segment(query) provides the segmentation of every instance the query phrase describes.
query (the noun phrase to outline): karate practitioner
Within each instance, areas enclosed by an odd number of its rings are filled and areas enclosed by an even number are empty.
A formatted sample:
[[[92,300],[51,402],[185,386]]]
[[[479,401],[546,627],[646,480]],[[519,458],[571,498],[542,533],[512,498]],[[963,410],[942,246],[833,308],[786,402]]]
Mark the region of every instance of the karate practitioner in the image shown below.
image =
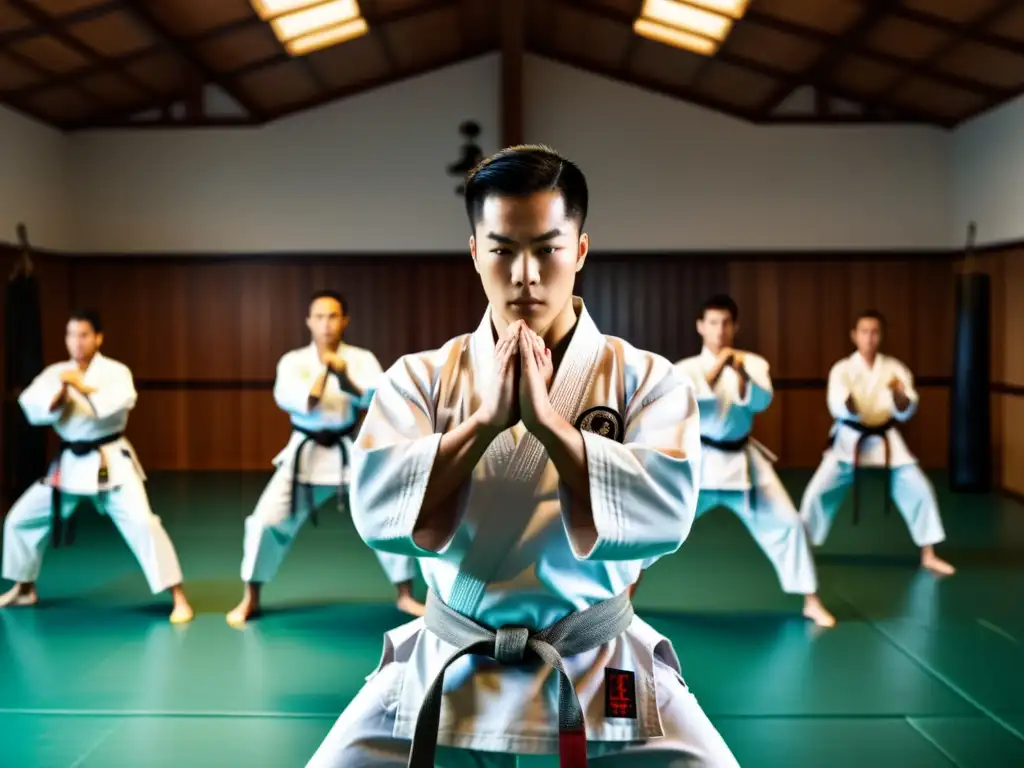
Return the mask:
[[[126,365],[100,354],[104,332],[98,315],[90,311],[73,312],[66,326],[66,344],[71,360],[47,366],[19,396],[19,404],[33,426],[52,426],[61,439],[59,455],[55,458],[46,477],[26,490],[10,510],[4,525],[2,577],[17,584],[0,598],[0,607],[35,605],[39,599],[35,585],[48,540],[56,546],[70,544],[74,521],[72,516],[79,501],[88,501],[102,513],[110,517],[141,566],[153,594],[170,590],[173,598],[172,623],[186,623],[195,616],[182,587],[182,575],[176,552],[159,518],[151,510],[144,484],[145,475],[131,445],[124,435],[130,412],[138,400],[131,372]]]
[[[342,342],[350,319],[344,299],[334,291],[320,291],[311,296],[306,324],[313,338],[308,346],[285,353],[278,364],[273,396],[278,406],[289,415],[294,430],[284,449],[273,460],[276,469],[251,515],[245,521],[241,575],[245,588],[243,599],[226,617],[230,625],[240,626],[260,612],[261,585],[273,578],[305,520],[316,514],[316,509],[332,496],[345,508],[352,437],[358,430],[383,370],[372,352]],[[390,582],[397,587],[397,608],[412,615],[423,616],[424,606],[411,595],[416,566],[414,558],[385,552],[375,553]]]
[[[437,350],[404,356],[386,373],[353,452],[352,508],[359,534],[375,549],[417,557],[429,589],[426,616],[387,632],[381,664],[341,716],[308,765],[317,768],[364,768],[368,766],[479,766],[513,768],[518,753],[561,753],[562,765],[616,766],[737,766],[736,760],[683,681],[671,642],[633,614],[627,591],[646,559],[676,551],[689,533],[696,507],[700,460],[699,416],[692,386],[663,358],[601,333],[572,288],[590,247],[584,227],[588,197],[585,177],[575,165],[544,147],[513,147],[485,161],[468,177],[465,199],[471,225],[470,252],[490,305],[475,332],[454,338]]]
[[[701,354],[676,363],[676,368],[694,384],[700,415],[701,440],[703,445],[702,468],[697,518],[716,507],[726,507],[739,517],[774,567],[784,593],[804,596],[803,614],[821,627],[834,627],[835,620],[818,599],[816,572],[806,533],[796,508],[774,470],[775,456],[751,435],[755,415],[768,409],[774,397],[768,362],[758,355],[733,348],[733,342],[738,329],[738,307],[730,296],[720,295],[711,298],[703,306],[695,326],[703,341]]]
[[[885,320],[879,312],[865,311],[856,318],[850,337],[857,351],[833,365],[828,378],[827,405],[836,422],[830,432],[831,444],[803,496],[801,512],[813,544],[819,546],[824,543],[835,516],[856,478],[858,467],[886,468],[888,493],[903,516],[913,540],[921,550],[921,566],[943,575],[952,575],[956,570],[935,553],[934,546],[946,539],[934,490],[905,443],[896,425],[909,421],[917,411],[918,399],[911,372],[900,361],[878,352],[885,328]],[[855,486],[855,517],[858,512]],[[889,496],[884,502],[888,510]]]

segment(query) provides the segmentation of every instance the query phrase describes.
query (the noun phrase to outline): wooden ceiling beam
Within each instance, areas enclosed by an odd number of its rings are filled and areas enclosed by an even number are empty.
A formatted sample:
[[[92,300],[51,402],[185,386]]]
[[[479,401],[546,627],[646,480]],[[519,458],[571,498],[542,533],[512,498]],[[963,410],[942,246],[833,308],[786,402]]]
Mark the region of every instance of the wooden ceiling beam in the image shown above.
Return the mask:
[[[260,118],[261,114],[258,105],[230,82],[216,73],[197,53],[191,46],[164,26],[141,0],[123,0],[125,6],[133,17],[170,51],[189,65],[196,77],[193,87],[195,91],[201,93],[205,85],[210,84],[220,87],[254,117]]]
[[[893,13],[901,18],[940,30],[954,36],[1024,57],[1024,43],[991,32],[983,28],[989,25],[1018,4],[1019,0],[1005,0],[1002,4],[973,24],[962,25],[930,13],[903,7],[893,9]]]
[[[291,104],[269,116],[270,121],[311,109],[386,85],[396,83],[474,58],[493,51],[493,45],[486,46],[472,46],[453,55],[444,57],[414,68],[402,70],[397,77],[389,73],[373,79],[332,89],[300,102]]]
[[[623,72],[621,68],[603,64],[571,54],[542,46],[538,46],[531,49],[533,53],[559,63],[587,72],[616,80],[656,93],[687,101],[711,110],[724,113],[746,122],[754,122],[755,114],[734,105],[727,104],[688,90],[671,86],[663,82],[641,75]]]
[[[27,69],[33,71],[44,78],[43,82],[25,93],[14,91],[0,92],[0,100],[26,112],[24,105],[33,96],[54,86],[56,75],[53,70],[14,50],[6,50],[5,54]],[[88,99],[96,101],[105,106],[111,106],[110,101],[99,94],[93,93],[79,83],[72,82],[67,86],[72,90],[77,92]],[[39,119],[45,119],[29,110],[33,114]]]
[[[141,91],[156,96],[163,96],[159,92],[144,82],[132,76],[87,44],[81,41],[61,27],[57,20],[27,0],[7,0],[11,5],[23,15],[45,30],[47,35],[56,39],[106,71],[112,71]]]
[[[501,55],[500,59],[501,77],[501,126],[502,146],[507,147],[524,143],[523,126],[524,119],[523,68],[525,45],[525,28],[526,22],[525,0],[501,0]]]
[[[78,10],[59,17],[55,17],[54,21],[60,26],[65,28],[76,24],[94,20],[100,18],[118,10],[120,6],[119,0],[109,0],[108,2]],[[5,49],[13,44],[45,34],[45,32],[33,27],[5,31],[7,32],[0,33],[0,49]]]
[[[994,7],[971,24],[962,26],[953,25],[957,31],[952,39],[938,48],[921,63],[924,68],[933,69],[938,62],[968,40],[1004,14],[1013,6],[1019,3],[1019,0],[1003,0],[1003,2]],[[888,86],[880,94],[882,98],[888,98],[901,89],[913,76],[909,73],[904,73]],[[1007,92],[994,94],[988,93],[988,97],[994,99],[993,103],[997,103],[1011,95]]]
[[[847,53],[859,45],[867,34],[878,25],[892,6],[891,0],[872,0],[864,9],[858,19],[844,34],[834,39],[832,43],[810,67],[798,75],[787,77],[778,89],[765,100],[758,111],[764,118],[769,115],[791,96],[794,91],[803,85],[821,87],[828,79]]]
[[[398,61],[394,51],[386,35],[382,30],[379,24],[371,24],[367,19],[367,23],[370,27],[369,33],[377,43],[388,67],[391,72],[397,73],[399,69]],[[382,15],[378,12],[378,0],[361,0],[360,4],[365,19],[369,13],[369,18],[378,18]]]
[[[847,52],[928,78],[940,83],[964,90],[989,95],[993,98],[1005,98],[1008,92],[991,84],[971,78],[935,71],[917,62],[870,48],[862,43],[850,45]],[[834,42],[835,38],[827,33],[770,16],[752,8],[744,17],[744,21],[782,33],[812,41],[830,47]]]

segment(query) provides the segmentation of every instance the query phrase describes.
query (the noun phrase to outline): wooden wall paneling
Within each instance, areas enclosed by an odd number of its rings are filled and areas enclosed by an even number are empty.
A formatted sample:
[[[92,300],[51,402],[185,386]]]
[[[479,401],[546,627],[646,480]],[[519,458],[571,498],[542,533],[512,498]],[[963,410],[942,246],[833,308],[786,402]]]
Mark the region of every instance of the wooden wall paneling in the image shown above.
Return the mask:
[[[1005,293],[1003,305],[1004,330],[1003,343],[1004,382],[1016,386],[1024,386],[1024,314],[1024,251],[1016,251],[1007,254],[1004,259],[1003,282]]]
[[[824,378],[827,373],[822,371],[821,348],[822,329],[819,322],[822,298],[820,294],[821,274],[816,262],[782,262],[778,266],[778,352],[776,367],[783,380],[812,380]],[[780,394],[782,423],[780,448],[784,453],[787,465],[810,467],[819,463],[829,424],[824,391],[818,387],[785,388]]]
[[[1019,298],[1024,295],[1024,248],[1005,252],[1002,266],[1003,288],[1001,312],[1003,319],[1002,358],[1004,369],[1002,382],[1006,387],[1002,408],[1002,486],[1017,494],[1024,494],[1024,345],[1021,341],[1024,336],[1024,303]]]
[[[1020,392],[1003,396],[1002,411],[1002,433],[1003,437],[1002,464],[1002,488],[1024,496],[1024,397]]]
[[[820,310],[817,322],[821,330],[820,347],[820,356],[821,368],[819,377],[826,380],[829,372],[834,364],[851,353],[852,349],[850,334],[853,316],[858,309],[854,307],[855,296],[851,290],[851,274],[856,265],[841,261],[825,261],[820,264],[821,281],[818,289],[821,297]]]

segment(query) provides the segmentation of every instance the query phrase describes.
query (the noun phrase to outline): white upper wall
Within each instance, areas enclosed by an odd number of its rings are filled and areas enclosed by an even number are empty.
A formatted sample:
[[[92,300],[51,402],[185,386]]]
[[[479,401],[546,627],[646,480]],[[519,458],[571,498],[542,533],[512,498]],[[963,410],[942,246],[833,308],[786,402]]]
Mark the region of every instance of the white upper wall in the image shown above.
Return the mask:
[[[496,54],[309,111],[259,129],[99,131],[71,135],[68,169],[72,242],[76,252],[452,251],[465,249],[467,232],[462,207],[445,167],[460,156],[459,122],[470,118],[482,124],[484,152],[498,148],[500,81]],[[756,126],[535,57],[527,57],[525,138],[553,145],[580,163],[592,184],[590,231],[596,250],[947,248],[953,209],[953,134],[915,126]]]
[[[0,242],[15,242],[15,229],[18,222],[24,222],[28,228],[30,240],[34,246],[53,249],[63,249],[70,245],[67,216],[66,183],[67,138],[60,132],[0,106]]]
[[[72,135],[71,186],[75,204],[73,219],[78,252],[153,252],[396,251],[450,251],[466,249],[469,231],[461,201],[454,192],[459,180],[446,174],[447,165],[458,160],[462,141],[458,129],[461,122],[475,119],[482,127],[481,145],[486,153],[497,149],[499,59],[491,55],[299,114],[258,129],[144,130],[90,132]]]
[[[1024,96],[960,126],[955,132],[953,144],[954,181],[953,186],[952,245],[959,248],[964,245],[967,227],[972,220],[978,224],[978,245],[1024,239]]]
[[[946,248],[951,210],[949,154],[952,136],[942,130],[915,126],[758,126],[542,59],[529,58],[525,75],[529,95],[525,129],[528,140],[547,142],[582,165],[592,189],[590,232],[595,249],[806,249]]]

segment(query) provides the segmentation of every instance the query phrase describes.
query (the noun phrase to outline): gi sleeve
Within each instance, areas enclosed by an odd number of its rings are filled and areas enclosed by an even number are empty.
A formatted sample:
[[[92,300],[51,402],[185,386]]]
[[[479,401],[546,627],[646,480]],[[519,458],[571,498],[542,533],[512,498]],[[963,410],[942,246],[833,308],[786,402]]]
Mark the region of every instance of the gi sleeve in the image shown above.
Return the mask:
[[[434,388],[438,373],[421,359],[410,356],[401,359],[382,377],[352,451],[350,506],[355,528],[367,545],[376,550],[415,557],[434,557],[445,553],[449,544],[437,552],[420,548],[413,542],[413,531],[419,517],[442,435],[435,432]]]
[[[744,359],[743,368],[748,378],[744,397],[736,402],[735,406],[744,408],[755,414],[765,411],[771,404],[773,397],[773,388],[770,376],[770,370],[767,361],[760,357],[750,356]]]
[[[687,538],[695,518],[699,486],[701,454],[699,411],[692,384],[676,370],[662,372],[653,385],[640,387],[626,406],[623,443],[593,433],[582,431],[585,446],[593,530],[584,535],[571,527],[571,505],[576,503],[568,486],[560,481],[558,490],[562,518],[575,555],[579,560],[614,561],[635,560],[652,562],[659,557],[675,552]]]
[[[847,407],[846,403],[851,394],[846,375],[846,367],[842,361],[833,366],[830,370],[827,387],[827,404],[832,417],[837,420],[859,421],[859,415],[850,411]]]
[[[277,368],[273,393],[276,404],[286,413],[303,415],[310,413],[309,396],[315,382],[324,371],[326,366],[311,367],[299,356],[289,353],[280,358]]]
[[[100,383],[96,385],[96,391],[89,395],[87,399],[93,411],[94,416],[101,421],[118,413],[132,410],[137,402],[137,395],[131,371],[126,366],[118,365],[105,370]]]
[[[23,390],[18,400],[28,422],[34,426],[48,426],[57,423],[62,415],[64,409],[60,408],[51,411],[51,405],[59,393],[63,385],[60,379],[62,368],[59,364],[48,367],[35,377],[28,387]]]
[[[904,392],[910,402],[905,410],[900,411],[896,406],[894,394],[891,389],[887,389],[889,399],[891,403],[891,411],[895,420],[902,423],[908,422],[917,412],[919,396],[914,384],[914,378],[910,371],[904,365],[899,365],[894,374],[902,383],[904,387]]]

